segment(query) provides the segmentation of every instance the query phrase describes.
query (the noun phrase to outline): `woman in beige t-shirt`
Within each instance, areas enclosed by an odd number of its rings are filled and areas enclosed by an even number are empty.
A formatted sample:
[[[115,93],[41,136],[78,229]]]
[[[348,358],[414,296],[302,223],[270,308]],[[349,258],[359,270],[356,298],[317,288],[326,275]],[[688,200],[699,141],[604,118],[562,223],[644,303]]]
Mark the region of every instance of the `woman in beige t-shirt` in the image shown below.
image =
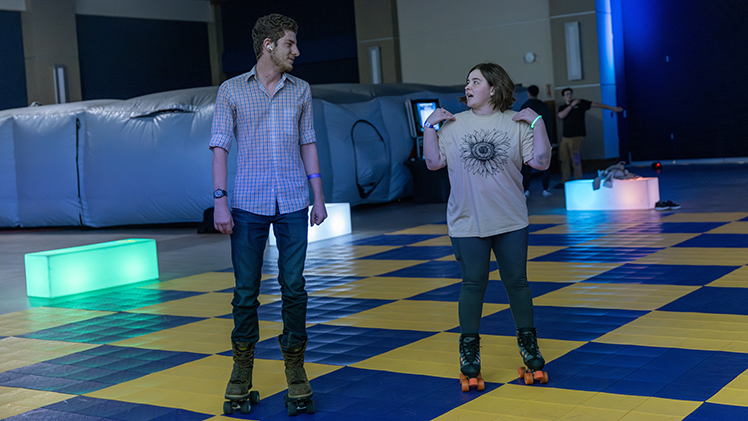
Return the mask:
[[[463,277],[459,301],[461,379],[465,391],[468,384],[482,384],[480,373],[479,332],[484,296],[488,282],[490,255],[493,251],[499,266],[500,277],[506,289],[517,332],[518,344],[524,361],[530,373],[536,372],[542,382],[544,360],[538,348],[534,325],[532,297],[526,275],[529,220],[522,184],[521,168],[523,163],[540,170],[546,170],[550,164],[551,148],[542,118],[530,108],[515,112],[510,109],[513,103],[514,84],[501,66],[491,63],[481,63],[471,69],[466,81],[464,101],[470,110],[454,115],[440,108],[430,115],[424,125],[424,157],[430,171],[447,166],[451,185],[447,214],[448,231]],[[443,125],[437,134],[434,126],[443,121]]]

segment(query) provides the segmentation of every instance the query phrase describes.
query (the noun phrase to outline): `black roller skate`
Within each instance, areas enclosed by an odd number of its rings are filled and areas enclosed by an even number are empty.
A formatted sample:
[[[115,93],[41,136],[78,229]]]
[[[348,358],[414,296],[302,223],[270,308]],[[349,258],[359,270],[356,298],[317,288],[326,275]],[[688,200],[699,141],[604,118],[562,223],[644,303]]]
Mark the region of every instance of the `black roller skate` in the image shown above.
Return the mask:
[[[249,391],[252,387],[252,374],[254,362],[254,358],[255,344],[246,342],[232,342],[233,357],[234,363],[230,379],[225,392],[225,399],[227,399],[223,407],[224,414],[230,415],[238,408],[242,414],[248,414],[251,409],[251,405],[259,402],[259,392],[255,391]]]
[[[545,361],[538,347],[536,328],[522,328],[517,330],[517,338],[520,355],[522,356],[526,368],[521,366],[518,370],[519,378],[524,380],[525,384],[530,385],[537,381],[542,384],[548,383],[548,374],[542,370],[545,364]]]
[[[313,392],[304,368],[304,357],[307,341],[289,346],[284,346],[279,335],[279,342],[283,355],[288,388],[288,393],[284,394],[284,403],[287,408],[289,416],[296,416],[299,410],[304,410],[307,414],[311,414],[315,412],[314,402],[312,399]]]
[[[460,362],[461,368],[460,379],[461,387],[463,392],[468,392],[471,387],[476,387],[478,391],[483,391],[485,387],[481,372],[480,347],[480,337],[476,333],[475,335],[461,335],[459,344],[460,356]]]

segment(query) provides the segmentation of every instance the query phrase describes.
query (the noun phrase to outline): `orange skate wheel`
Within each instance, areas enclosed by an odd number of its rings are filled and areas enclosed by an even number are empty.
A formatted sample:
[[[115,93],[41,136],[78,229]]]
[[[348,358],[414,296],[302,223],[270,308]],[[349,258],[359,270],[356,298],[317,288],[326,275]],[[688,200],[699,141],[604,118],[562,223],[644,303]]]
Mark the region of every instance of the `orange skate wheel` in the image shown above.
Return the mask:
[[[478,391],[482,391],[485,390],[485,383],[481,373],[479,373],[477,379],[478,380],[477,389]]]
[[[518,370],[518,375],[521,380],[522,377],[523,379],[526,372],[526,369],[523,367],[519,367]]]
[[[469,379],[468,383],[470,387],[477,387],[479,383],[478,379],[476,378],[469,378]]]
[[[526,385],[531,385],[534,383],[533,374],[529,372],[526,372],[524,376],[524,380]]]
[[[548,382],[548,374],[547,372],[543,372],[542,379],[540,379],[540,383],[543,384],[549,383]]]
[[[463,375],[465,374],[460,373],[460,378],[459,378],[461,386],[462,391],[464,392],[468,392],[469,390],[469,386],[467,378]]]

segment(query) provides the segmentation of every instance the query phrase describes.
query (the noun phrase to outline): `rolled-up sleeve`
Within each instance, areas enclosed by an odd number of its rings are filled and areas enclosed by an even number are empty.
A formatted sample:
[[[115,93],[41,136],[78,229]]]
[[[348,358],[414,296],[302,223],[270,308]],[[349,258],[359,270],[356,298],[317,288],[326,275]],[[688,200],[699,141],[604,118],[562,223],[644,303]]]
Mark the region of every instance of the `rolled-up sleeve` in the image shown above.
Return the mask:
[[[214,116],[212,124],[209,148],[220,147],[230,152],[231,142],[234,134],[234,130],[236,122],[236,105],[231,101],[230,92],[229,80],[220,86],[217,96],[214,109]]]
[[[314,128],[313,113],[313,106],[310,88],[306,84],[302,100],[302,105],[301,114],[299,122],[299,144],[302,145],[312,143],[316,141],[316,136]]]

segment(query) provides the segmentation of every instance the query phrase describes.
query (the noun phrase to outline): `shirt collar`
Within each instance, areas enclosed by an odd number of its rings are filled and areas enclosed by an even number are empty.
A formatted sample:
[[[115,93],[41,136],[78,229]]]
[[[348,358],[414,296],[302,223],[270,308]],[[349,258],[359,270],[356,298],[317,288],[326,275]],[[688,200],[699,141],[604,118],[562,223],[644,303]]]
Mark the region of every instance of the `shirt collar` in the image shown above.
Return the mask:
[[[246,80],[246,81],[250,81],[253,78],[257,79],[256,70],[256,66],[253,66],[253,67],[247,75]],[[280,82],[285,84],[285,81],[289,81],[293,83],[295,82],[293,78],[289,77],[290,76],[289,74],[284,72],[282,75]]]

